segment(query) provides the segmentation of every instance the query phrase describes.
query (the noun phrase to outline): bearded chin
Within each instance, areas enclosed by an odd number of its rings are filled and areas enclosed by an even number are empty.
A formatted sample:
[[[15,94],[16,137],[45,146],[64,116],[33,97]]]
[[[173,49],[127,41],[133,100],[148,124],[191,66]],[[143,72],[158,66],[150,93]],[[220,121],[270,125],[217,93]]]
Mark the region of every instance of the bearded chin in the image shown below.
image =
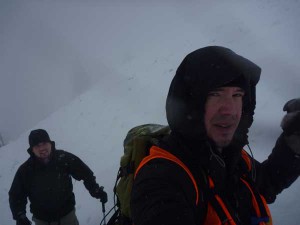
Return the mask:
[[[231,137],[224,138],[224,139],[219,141],[216,143],[215,144],[217,148],[224,148],[230,145],[233,139],[233,135],[229,136]]]

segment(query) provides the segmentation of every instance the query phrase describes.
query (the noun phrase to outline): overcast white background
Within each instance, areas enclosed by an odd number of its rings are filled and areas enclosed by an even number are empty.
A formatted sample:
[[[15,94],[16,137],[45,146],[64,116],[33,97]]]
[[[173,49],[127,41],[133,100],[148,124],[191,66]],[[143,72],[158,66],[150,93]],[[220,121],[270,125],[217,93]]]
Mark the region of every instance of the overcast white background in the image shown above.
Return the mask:
[[[8,191],[17,168],[29,157],[26,151],[28,146],[27,138],[31,129],[40,128],[46,129],[58,147],[74,153],[87,163],[96,174],[98,182],[105,187],[109,195],[108,210],[113,204],[112,192],[120,157],[123,151],[122,143],[127,131],[132,127],[144,123],[159,123],[166,124],[165,113],[165,100],[170,82],[179,64],[186,54],[198,48],[210,45],[220,45],[228,47],[258,64],[262,69],[262,76],[257,88],[257,104],[255,118],[250,134],[250,144],[257,159],[261,161],[269,155],[276,140],[281,131],[279,125],[283,115],[282,106],[289,99],[300,96],[300,67],[299,63],[300,53],[299,40],[300,4],[299,0],[207,1],[137,1],[55,0],[40,0],[32,1],[0,0],[0,132],[6,145],[0,149],[0,225],[14,225],[8,203]],[[274,224],[286,225],[298,225],[300,221],[299,181],[296,181],[290,188],[279,195],[276,203],[270,206],[274,219]],[[74,182],[75,193],[77,202],[77,213],[80,223],[89,225],[98,224],[102,218],[101,205],[97,200],[91,198],[81,182]]]

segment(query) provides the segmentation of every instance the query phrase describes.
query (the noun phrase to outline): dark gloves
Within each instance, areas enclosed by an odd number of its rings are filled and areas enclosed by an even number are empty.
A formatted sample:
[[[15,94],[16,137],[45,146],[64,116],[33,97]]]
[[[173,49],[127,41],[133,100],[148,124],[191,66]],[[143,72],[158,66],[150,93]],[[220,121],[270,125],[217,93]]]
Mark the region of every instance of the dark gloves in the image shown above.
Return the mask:
[[[21,214],[23,215],[20,215],[18,219],[16,221],[16,225],[31,225],[31,221],[27,218],[25,214]]]
[[[287,113],[296,112],[296,111],[300,111],[300,98],[295,99],[290,100],[284,105],[283,110],[283,111],[287,111]]]
[[[99,199],[101,199],[99,200],[103,203],[106,203],[108,200],[107,194],[103,189],[105,188],[102,186],[100,187],[98,187],[94,189],[94,190],[90,192],[92,197]]]
[[[289,135],[300,132],[300,98],[296,99],[293,99],[289,101],[284,105],[283,110],[287,112],[282,121],[281,124],[282,129],[284,130],[287,135]]]
[[[288,145],[296,154],[300,154],[300,98],[296,98],[298,99],[293,99],[289,101],[284,105],[283,110],[287,112],[287,113],[283,118],[281,124],[281,126],[284,132],[285,136],[285,140]]]

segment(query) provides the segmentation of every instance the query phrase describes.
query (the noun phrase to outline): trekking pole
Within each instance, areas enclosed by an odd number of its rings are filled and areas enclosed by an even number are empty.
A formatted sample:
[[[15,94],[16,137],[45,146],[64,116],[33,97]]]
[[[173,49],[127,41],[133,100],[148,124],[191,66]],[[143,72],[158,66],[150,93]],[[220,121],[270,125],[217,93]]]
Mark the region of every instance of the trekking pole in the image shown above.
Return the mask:
[[[106,225],[106,221],[105,208],[105,203],[102,202],[102,207],[103,217],[104,225]]]

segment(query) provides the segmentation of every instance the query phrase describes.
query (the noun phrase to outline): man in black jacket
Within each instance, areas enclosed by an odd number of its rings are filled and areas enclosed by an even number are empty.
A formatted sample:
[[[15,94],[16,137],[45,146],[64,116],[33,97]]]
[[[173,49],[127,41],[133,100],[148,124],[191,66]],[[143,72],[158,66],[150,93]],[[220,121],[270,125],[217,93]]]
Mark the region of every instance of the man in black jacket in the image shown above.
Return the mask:
[[[170,134],[160,139],[150,152],[165,152],[159,156],[154,156],[141,167],[134,180],[131,198],[131,208],[134,225],[178,225],[183,224],[196,225],[255,225],[272,224],[272,219],[267,204],[275,201],[276,195],[289,186],[297,179],[300,173],[300,98],[287,102],[283,110],[288,112],[281,124],[283,132],[278,139],[273,150],[268,159],[260,163],[244,151],[243,147],[248,144],[248,130],[252,124],[256,100],[256,85],[259,81],[261,70],[256,64],[226,48],[217,46],[210,46],[195,51],[187,55],[180,65],[172,81],[169,91],[166,104],[167,119],[171,130]]]
[[[26,212],[27,198],[29,198],[30,204],[30,210],[33,215],[33,220],[36,225],[47,225],[51,224],[70,225],[79,225],[75,212],[75,197],[73,192],[72,177],[77,180],[83,180],[85,186],[93,198],[100,199],[102,203],[107,203],[107,195],[102,186],[101,187],[97,184],[95,176],[89,167],[76,156],[68,152],[55,149],[55,142],[50,140],[48,133],[42,129],[32,130],[29,136],[29,147],[28,152],[30,155],[29,159],[19,167],[14,178],[12,185],[9,192],[9,202],[12,213],[17,225],[27,225],[31,224],[30,220],[26,217]]]

